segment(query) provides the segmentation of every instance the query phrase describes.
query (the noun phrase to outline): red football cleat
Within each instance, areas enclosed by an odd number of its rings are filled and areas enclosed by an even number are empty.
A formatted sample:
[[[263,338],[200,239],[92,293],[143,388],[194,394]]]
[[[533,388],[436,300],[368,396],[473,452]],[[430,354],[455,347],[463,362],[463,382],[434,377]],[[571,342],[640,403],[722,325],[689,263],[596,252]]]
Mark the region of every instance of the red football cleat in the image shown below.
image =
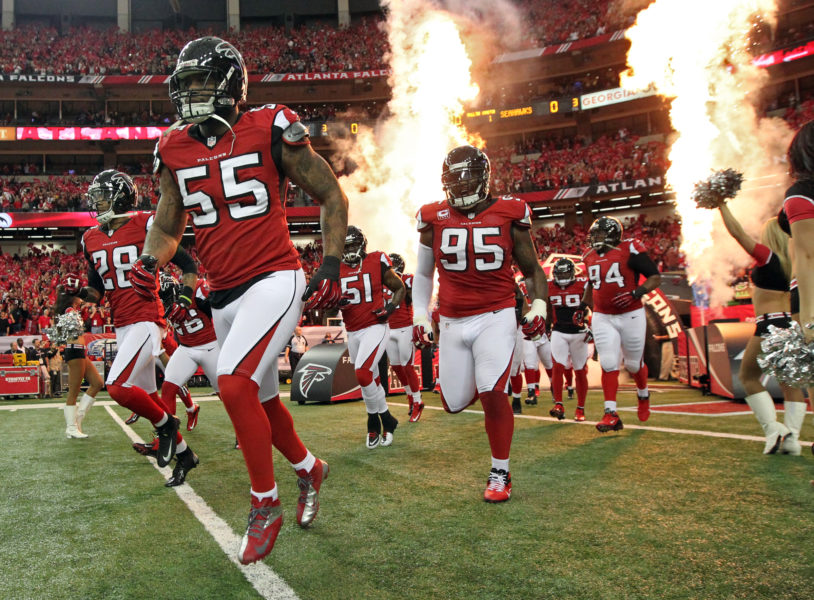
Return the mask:
[[[564,420],[564,407],[562,403],[555,403],[553,407],[550,409],[549,414],[553,417],[557,418],[559,420]]]
[[[151,456],[155,459],[157,457],[158,447],[159,442],[157,437],[154,437],[151,443],[133,443],[132,446],[136,452],[144,456]]]
[[[648,420],[650,415],[650,398],[649,393],[645,398],[639,397],[638,400],[638,417],[639,421],[644,422]]]
[[[512,486],[510,473],[505,471],[492,468],[487,481],[487,486],[484,495],[484,501],[492,503],[496,503],[508,501],[510,499]]]
[[[280,501],[269,498],[259,500],[252,496],[252,507],[250,511],[247,530],[242,539],[238,554],[238,559],[241,564],[247,565],[262,559],[271,552],[281,528],[283,515]]]
[[[300,527],[307,528],[315,519],[319,509],[319,493],[322,482],[328,477],[329,471],[329,465],[320,459],[316,459],[316,461],[310,472],[298,471],[298,486],[300,490],[300,494],[297,507],[297,522]]]
[[[601,432],[616,431],[623,429],[623,423],[616,412],[606,409],[605,413],[600,421],[596,425],[597,430]]]
[[[576,407],[574,419],[576,421],[582,422],[580,421],[585,421],[585,418],[584,409],[580,407]]]
[[[424,409],[424,402],[415,402],[413,405],[411,414],[409,422],[414,423],[418,421],[421,417],[422,413]]]
[[[130,416],[125,420],[125,424],[129,425],[133,424],[138,421],[139,417],[139,415],[134,412],[132,412]]]
[[[200,409],[200,406],[196,404],[193,404],[193,411],[191,412],[187,411],[187,423],[186,427],[187,431],[192,431],[196,426],[198,421],[198,417]]]

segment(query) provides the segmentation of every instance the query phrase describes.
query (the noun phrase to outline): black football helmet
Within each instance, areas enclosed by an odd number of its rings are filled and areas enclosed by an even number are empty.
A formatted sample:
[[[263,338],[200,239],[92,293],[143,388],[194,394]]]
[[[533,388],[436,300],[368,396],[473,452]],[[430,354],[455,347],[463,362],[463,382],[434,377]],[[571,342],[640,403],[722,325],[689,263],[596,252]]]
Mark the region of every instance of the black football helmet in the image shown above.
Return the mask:
[[[176,67],[170,79],[170,97],[181,119],[190,123],[200,123],[215,115],[224,118],[232,112],[233,108],[246,101],[248,76],[246,67],[242,55],[233,45],[218,37],[206,36],[189,42],[180,52]],[[193,77],[199,79],[199,85],[194,90],[189,87]]]
[[[442,166],[442,185],[446,195],[448,203],[453,207],[459,209],[468,209],[489,197],[490,163],[488,157],[480,150],[469,144],[452,149],[447,155]]]
[[[551,271],[553,281],[561,287],[565,288],[575,281],[576,265],[571,259],[564,257],[557,259]]]
[[[389,257],[392,263],[393,269],[400,277],[404,272],[405,266],[405,262],[403,258],[400,254],[394,253],[390,253]]]
[[[617,246],[621,241],[623,233],[623,227],[620,221],[616,217],[603,216],[596,219],[591,226],[589,230],[589,242],[592,248],[598,252],[605,252]]]
[[[131,178],[126,174],[114,169],[108,169],[96,175],[86,193],[90,209],[96,212],[96,220],[101,224],[106,224],[117,216],[123,216],[134,209],[138,201],[138,190]]]
[[[353,225],[348,225],[342,259],[343,262],[350,266],[355,266],[359,265],[366,255],[366,247],[367,241],[361,229]]]
[[[166,310],[176,302],[179,294],[180,286],[181,285],[175,277],[168,273],[162,271],[159,276],[159,297],[165,309]]]

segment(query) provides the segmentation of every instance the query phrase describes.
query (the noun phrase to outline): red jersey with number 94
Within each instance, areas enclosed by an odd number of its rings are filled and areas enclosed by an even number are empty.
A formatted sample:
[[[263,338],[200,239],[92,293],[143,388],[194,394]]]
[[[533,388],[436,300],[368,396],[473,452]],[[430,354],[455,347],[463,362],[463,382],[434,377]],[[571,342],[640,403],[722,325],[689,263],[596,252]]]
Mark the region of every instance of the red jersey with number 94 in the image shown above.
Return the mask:
[[[111,304],[114,327],[122,327],[139,322],[154,322],[163,327],[163,306],[157,297],[154,302],[143,299],[134,291],[129,280],[129,271],[142,252],[148,227],[152,224],[153,217],[152,213],[141,212],[134,215],[123,225],[114,231],[104,231],[98,226],[86,231],[82,238],[82,245],[86,260],[102,279],[105,293]]]
[[[235,137],[228,131],[219,138],[201,139],[197,126],[183,125],[169,130],[160,138],[155,151],[156,171],[163,165],[169,169],[178,184],[185,209],[191,218],[199,257],[206,269],[211,290],[231,289],[263,273],[300,268],[299,256],[290,239],[284,209],[287,180],[278,169],[283,141],[282,132],[299,119],[296,114],[284,106],[271,104],[242,113],[233,127]],[[309,144],[307,136],[298,145]]]
[[[367,254],[358,267],[352,267],[344,263],[340,263],[340,281],[343,299],[343,303],[341,307],[342,316],[346,331],[357,331],[379,323],[373,312],[384,306],[384,299],[382,273],[393,265],[387,255],[376,250]]]
[[[488,208],[477,214],[460,212],[442,201],[422,206],[417,216],[419,231],[433,230],[433,251],[439,274],[439,294],[440,314],[445,317],[459,318],[515,306],[515,282],[511,267],[513,251],[512,225],[528,229],[531,225],[531,214],[526,202],[510,196],[504,196],[495,200]]]
[[[181,345],[188,347],[195,347],[207,344],[215,341],[216,337],[215,330],[210,316],[203,311],[199,309],[197,304],[198,300],[205,300],[209,293],[208,286],[206,280],[199,279],[196,291],[194,295],[192,304],[188,311],[189,318],[181,324],[176,324],[173,326],[178,340]]]
[[[587,252],[583,258],[588,278],[592,287],[593,311],[606,314],[619,314],[632,311],[642,307],[641,300],[636,300],[628,306],[620,309],[613,305],[612,299],[621,292],[631,292],[639,286],[639,274],[629,264],[632,256],[639,254],[646,254],[646,249],[639,239],[628,239],[622,241],[618,246],[601,255],[592,249]]]

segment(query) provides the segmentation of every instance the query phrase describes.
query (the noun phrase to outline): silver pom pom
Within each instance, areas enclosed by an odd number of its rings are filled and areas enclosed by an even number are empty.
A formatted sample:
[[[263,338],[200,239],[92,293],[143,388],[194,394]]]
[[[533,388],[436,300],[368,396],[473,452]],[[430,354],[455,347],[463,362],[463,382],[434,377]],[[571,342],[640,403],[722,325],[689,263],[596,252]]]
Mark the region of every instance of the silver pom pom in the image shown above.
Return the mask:
[[[765,374],[773,376],[779,381],[793,387],[808,387],[814,385],[814,345],[806,341],[802,330],[797,322],[793,322],[789,328],[779,328],[772,325],[768,326],[769,334],[762,339],[761,344],[762,353],[757,358],[758,363]],[[807,324],[807,328],[813,328],[812,324]]]
[[[49,339],[56,344],[64,344],[69,340],[74,339],[84,333],[84,326],[78,312],[71,312],[58,316],[55,327],[46,329],[45,332]]]
[[[743,181],[743,175],[739,172],[732,169],[725,169],[714,173],[704,181],[697,182],[694,187],[691,197],[699,208],[713,209],[717,208],[728,199],[735,197],[740,189]]]

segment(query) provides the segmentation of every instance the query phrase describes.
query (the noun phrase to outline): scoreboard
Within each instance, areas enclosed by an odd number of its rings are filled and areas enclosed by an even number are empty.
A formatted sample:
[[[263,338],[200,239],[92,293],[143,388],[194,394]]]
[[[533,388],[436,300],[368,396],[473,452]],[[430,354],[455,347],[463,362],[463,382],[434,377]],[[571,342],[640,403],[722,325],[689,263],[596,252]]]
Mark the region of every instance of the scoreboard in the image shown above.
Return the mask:
[[[542,116],[571,113],[580,110],[580,96],[565,96],[559,98],[543,101],[539,101],[520,106],[497,109],[492,107],[479,110],[466,112],[463,117],[464,120],[475,123],[489,123],[518,118],[533,116],[537,117]]]

